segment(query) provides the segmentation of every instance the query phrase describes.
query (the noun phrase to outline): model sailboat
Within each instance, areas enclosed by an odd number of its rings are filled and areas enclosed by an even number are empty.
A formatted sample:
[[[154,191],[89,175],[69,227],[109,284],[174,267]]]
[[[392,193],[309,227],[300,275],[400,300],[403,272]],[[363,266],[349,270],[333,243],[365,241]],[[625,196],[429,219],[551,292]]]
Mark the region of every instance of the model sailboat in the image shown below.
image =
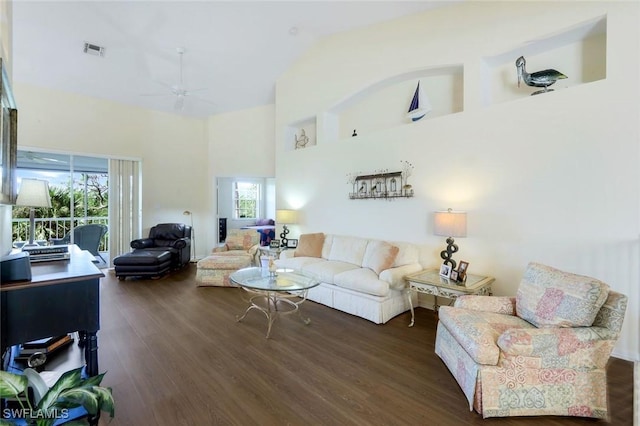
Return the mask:
[[[427,113],[431,111],[432,107],[428,99],[420,86],[420,82],[419,80],[417,86],[407,114],[410,119],[415,122],[423,118]]]

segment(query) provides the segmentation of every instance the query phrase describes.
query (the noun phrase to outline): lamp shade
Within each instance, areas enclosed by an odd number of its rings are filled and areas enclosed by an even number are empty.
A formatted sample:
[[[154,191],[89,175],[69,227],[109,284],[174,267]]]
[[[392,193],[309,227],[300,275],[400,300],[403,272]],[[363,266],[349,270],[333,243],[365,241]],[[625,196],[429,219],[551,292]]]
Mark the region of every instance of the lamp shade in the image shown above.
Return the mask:
[[[451,208],[446,211],[437,211],[434,215],[434,234],[439,236],[454,237],[467,237],[467,216],[466,212],[453,211]]]
[[[16,201],[16,205],[20,206],[37,207],[51,207],[51,201],[49,191],[48,182],[43,180],[22,178],[20,189]]]
[[[297,223],[297,211],[293,210],[277,210],[276,213],[276,222],[282,224],[293,224]]]

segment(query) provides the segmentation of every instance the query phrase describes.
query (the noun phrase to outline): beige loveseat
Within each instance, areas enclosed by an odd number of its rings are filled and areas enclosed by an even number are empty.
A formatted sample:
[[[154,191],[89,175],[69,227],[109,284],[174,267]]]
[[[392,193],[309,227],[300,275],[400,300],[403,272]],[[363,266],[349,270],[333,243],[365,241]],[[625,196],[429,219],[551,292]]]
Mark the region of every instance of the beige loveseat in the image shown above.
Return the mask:
[[[300,235],[298,249],[283,251],[276,263],[277,268],[289,268],[303,275],[317,278],[322,283],[308,292],[308,299],[345,312],[364,318],[378,324],[386,322],[395,316],[409,309],[404,276],[422,269],[419,260],[419,249],[410,243],[392,242],[355,237],[317,233]]]

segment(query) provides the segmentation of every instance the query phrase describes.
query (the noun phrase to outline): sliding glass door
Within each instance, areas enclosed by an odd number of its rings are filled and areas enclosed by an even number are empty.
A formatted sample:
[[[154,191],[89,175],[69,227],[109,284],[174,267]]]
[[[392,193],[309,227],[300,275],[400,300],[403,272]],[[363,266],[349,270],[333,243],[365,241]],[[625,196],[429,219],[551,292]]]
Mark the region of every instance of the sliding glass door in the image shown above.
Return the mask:
[[[22,178],[33,178],[49,181],[52,208],[35,208],[36,224],[34,239],[41,244],[45,244],[53,239],[59,239],[70,233],[77,225],[98,224],[108,225],[108,190],[109,186],[108,159],[95,157],[18,150],[17,170],[18,192]],[[19,246],[21,242],[29,240],[29,206],[13,206],[13,244]],[[108,252],[108,233],[101,241],[99,251]]]

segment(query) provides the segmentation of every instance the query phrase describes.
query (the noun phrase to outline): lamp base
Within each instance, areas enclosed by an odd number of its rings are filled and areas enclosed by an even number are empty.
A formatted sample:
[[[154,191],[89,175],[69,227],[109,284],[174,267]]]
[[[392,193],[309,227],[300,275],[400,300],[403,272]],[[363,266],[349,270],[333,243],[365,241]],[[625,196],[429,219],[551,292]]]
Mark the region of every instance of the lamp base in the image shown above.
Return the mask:
[[[458,251],[458,246],[456,245],[453,237],[449,237],[446,241],[447,242],[447,246],[445,250],[441,251],[440,256],[445,261],[442,263],[451,266],[452,271],[453,269],[454,271],[457,265],[456,261],[452,259],[452,255]]]
[[[287,247],[288,240],[286,236],[290,232],[287,226],[285,225],[283,225],[283,231],[280,235],[281,243],[281,247],[283,248]]]

